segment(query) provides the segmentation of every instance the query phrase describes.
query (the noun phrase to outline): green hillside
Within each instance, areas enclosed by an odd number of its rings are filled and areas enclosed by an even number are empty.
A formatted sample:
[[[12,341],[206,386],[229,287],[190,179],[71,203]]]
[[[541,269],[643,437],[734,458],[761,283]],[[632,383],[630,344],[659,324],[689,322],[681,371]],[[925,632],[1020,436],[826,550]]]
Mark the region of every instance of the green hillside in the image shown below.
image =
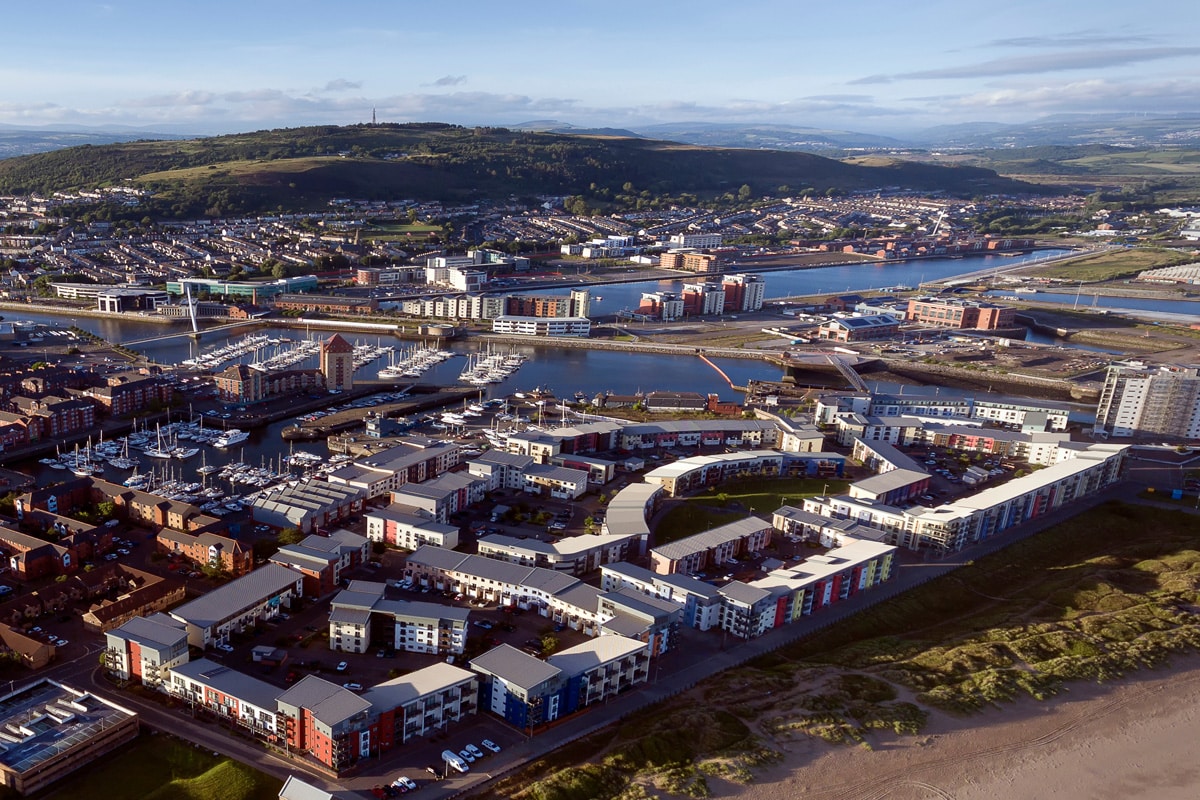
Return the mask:
[[[989,169],[897,162],[858,165],[798,152],[707,148],[646,139],[556,134],[429,124],[283,129],[184,141],[148,141],[73,148],[0,161],[0,193],[41,193],[134,182],[155,192],[152,212],[165,216],[217,215],[278,208],[298,209],[323,207],[330,198],[461,200],[547,194],[582,195],[599,206],[654,197],[692,195],[703,201],[749,186],[755,196],[780,189],[850,190],[892,186],[962,195],[1030,190],[1034,187],[997,176]]]

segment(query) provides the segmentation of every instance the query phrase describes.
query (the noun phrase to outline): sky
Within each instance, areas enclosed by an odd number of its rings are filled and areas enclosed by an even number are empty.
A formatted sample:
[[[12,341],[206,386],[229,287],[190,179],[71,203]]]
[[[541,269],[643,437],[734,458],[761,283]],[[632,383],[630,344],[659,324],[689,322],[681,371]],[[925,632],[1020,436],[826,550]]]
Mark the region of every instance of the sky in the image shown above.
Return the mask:
[[[497,1],[363,0],[210,0],[201,3],[125,0],[59,3],[9,2],[0,16],[0,124],[48,128],[129,126],[162,132],[209,134],[306,125],[369,122],[373,108],[380,121],[507,125],[547,119],[584,127],[635,128],[674,122],[778,124],[900,135],[932,126],[966,122],[1022,122],[1060,113],[1200,113],[1200,3],[1183,0],[1048,0],[876,2],[611,0]]]

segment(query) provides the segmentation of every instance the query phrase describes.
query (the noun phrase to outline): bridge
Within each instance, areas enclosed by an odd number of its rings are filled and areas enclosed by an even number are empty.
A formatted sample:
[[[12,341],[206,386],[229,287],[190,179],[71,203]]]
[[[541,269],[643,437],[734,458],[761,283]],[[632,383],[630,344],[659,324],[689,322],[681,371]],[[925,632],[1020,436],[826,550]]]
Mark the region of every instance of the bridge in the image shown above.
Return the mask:
[[[868,387],[856,370],[879,363],[879,359],[860,355],[841,354],[826,350],[778,353],[766,356],[766,360],[782,367],[788,375],[793,370],[816,372],[836,372],[853,388],[858,391],[868,391]]]
[[[143,344],[180,338],[199,338],[205,334],[221,332],[243,327],[261,325],[262,321],[253,319],[213,327],[202,330],[188,331],[146,337],[115,343],[125,347],[130,347]]]

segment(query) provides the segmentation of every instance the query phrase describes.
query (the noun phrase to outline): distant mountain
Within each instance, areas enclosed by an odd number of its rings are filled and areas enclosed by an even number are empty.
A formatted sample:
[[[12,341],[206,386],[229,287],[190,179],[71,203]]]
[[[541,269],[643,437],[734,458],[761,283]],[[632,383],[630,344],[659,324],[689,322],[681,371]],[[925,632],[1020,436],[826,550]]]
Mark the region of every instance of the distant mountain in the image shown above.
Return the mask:
[[[629,138],[645,138],[627,129],[600,127],[581,127],[555,120],[538,120],[505,127],[514,130],[532,131],[550,133],[560,133],[577,135],[610,136]]]
[[[1027,123],[1005,124],[986,122],[967,123],[933,127],[908,136],[913,144],[928,147],[976,149],[981,148],[1031,147],[1081,145],[1104,145],[1121,147],[1200,146],[1200,114],[1147,115],[1139,114],[1108,115],[1065,114],[1044,117]]]
[[[738,193],[746,185],[754,196],[795,191],[855,191],[892,187],[965,196],[995,192],[1038,191],[1036,186],[1004,178],[988,168],[908,162],[897,158],[875,158],[849,163],[802,152],[702,147],[671,142],[606,135],[572,135],[427,123],[284,129],[182,141],[135,142],[71,148],[0,161],[0,193],[47,193],[130,181],[153,192],[149,214],[162,217],[220,216],[279,208],[324,208],[334,198],[443,200],[457,202],[514,196],[579,195],[595,208],[627,208],[640,201],[691,196],[689,202]]]
[[[173,134],[133,128],[90,128],[85,126],[63,125],[53,129],[40,129],[0,124],[0,159],[51,151],[86,144],[97,145],[151,139],[176,139],[193,138],[189,135]]]
[[[860,150],[890,151],[909,147],[909,143],[891,137],[847,131],[782,125],[766,125],[696,122],[692,123],[670,123],[638,127],[637,133],[649,138],[661,139],[711,147],[728,147],[826,153]]]

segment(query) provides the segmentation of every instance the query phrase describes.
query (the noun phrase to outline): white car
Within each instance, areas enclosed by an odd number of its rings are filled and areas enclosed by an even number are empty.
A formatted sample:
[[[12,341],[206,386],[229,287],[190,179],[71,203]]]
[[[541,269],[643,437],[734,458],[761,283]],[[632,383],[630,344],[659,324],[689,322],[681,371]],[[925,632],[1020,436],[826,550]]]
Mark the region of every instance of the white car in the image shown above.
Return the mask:
[[[415,791],[418,787],[415,781],[405,776],[399,776],[391,785],[396,788],[402,788],[407,791]]]
[[[481,759],[484,757],[484,753],[474,744],[468,744],[465,748],[471,755],[477,759]]]
[[[58,647],[65,647],[69,642],[64,638],[59,638],[54,640],[54,644]]]
[[[492,741],[488,739],[484,739],[481,743],[483,747],[489,750],[494,753],[497,753],[501,751],[501,747]]]
[[[464,748],[464,749],[459,751],[458,754],[460,758],[468,763],[472,763],[476,760],[474,755]]]
[[[217,643],[216,648],[224,652],[229,653],[233,652],[234,648],[230,645],[226,643]]]

